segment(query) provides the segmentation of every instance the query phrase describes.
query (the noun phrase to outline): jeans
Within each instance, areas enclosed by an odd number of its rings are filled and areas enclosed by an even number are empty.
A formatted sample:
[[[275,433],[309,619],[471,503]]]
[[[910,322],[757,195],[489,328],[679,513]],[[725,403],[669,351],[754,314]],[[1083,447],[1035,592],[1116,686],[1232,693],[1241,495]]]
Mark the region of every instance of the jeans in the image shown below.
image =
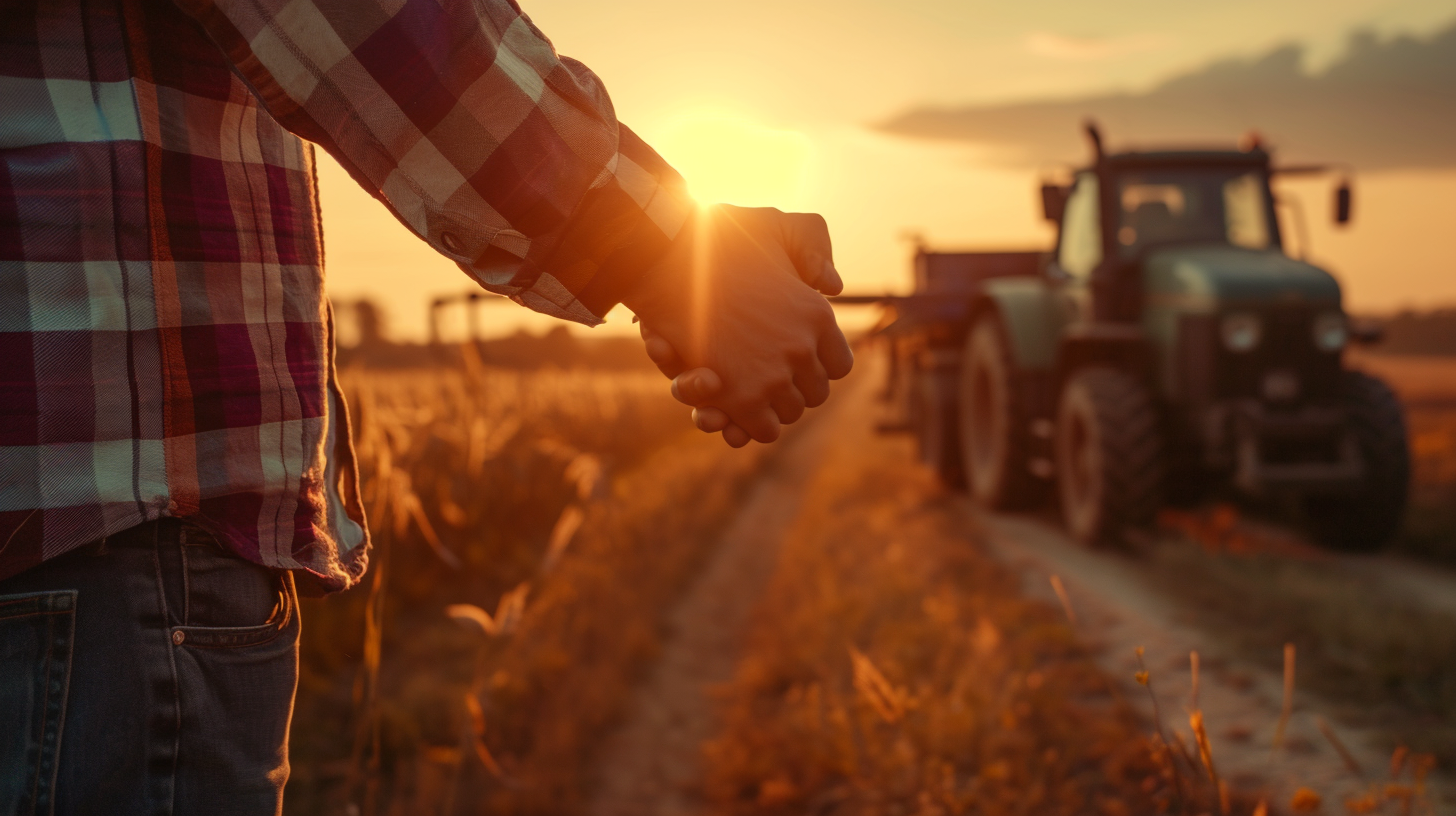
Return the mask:
[[[276,814],[288,774],[287,739],[298,670],[299,606],[291,576],[247,562],[221,549],[204,531],[171,518],[130,529],[0,582],[0,815]]]

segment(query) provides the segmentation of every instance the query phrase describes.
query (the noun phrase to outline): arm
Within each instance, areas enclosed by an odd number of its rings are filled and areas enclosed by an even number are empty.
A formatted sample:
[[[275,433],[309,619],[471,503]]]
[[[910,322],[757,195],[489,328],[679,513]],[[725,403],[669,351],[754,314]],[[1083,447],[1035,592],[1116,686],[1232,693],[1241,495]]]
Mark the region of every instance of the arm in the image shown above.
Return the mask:
[[[408,227],[489,289],[546,314],[594,325],[622,299],[679,354],[683,369],[710,369],[718,388],[682,399],[719,412],[719,422],[700,423],[707,430],[734,423],[739,437],[770,441],[828,389],[827,380],[848,372],[850,353],[826,303],[801,282],[817,284],[833,272],[822,218],[823,258],[806,248],[808,232],[786,226],[808,217],[725,208],[733,217],[696,217],[680,178],[655,152],[620,123],[599,80],[583,65],[561,57],[512,0],[405,0],[388,10],[373,0],[174,0],[209,32],[270,114],[293,133],[321,145]]]
[[[176,0],[207,29],[271,115],[292,132],[323,147],[415,233],[485,287],[550,315],[594,325],[668,250],[692,208],[679,177],[653,150],[617,121],[611,102],[599,79],[582,64],[557,55],[550,42],[510,0],[406,0],[402,3],[265,0]]]

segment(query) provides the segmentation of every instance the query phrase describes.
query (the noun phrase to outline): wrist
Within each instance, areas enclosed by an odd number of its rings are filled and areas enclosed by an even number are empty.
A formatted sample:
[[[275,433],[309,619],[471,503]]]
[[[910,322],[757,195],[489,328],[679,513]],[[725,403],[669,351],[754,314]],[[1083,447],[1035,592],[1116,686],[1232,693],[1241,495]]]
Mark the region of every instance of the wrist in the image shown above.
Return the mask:
[[[695,239],[702,214],[696,207],[687,217],[664,255],[644,271],[628,290],[623,293],[621,300],[638,318],[649,325],[657,325],[665,321],[672,321],[687,312],[692,296]]]

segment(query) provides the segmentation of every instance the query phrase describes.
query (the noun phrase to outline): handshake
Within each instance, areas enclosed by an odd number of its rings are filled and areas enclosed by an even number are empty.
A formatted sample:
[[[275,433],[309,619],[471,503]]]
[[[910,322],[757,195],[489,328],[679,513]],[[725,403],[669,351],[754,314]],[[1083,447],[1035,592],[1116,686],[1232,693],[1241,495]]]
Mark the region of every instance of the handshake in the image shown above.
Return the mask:
[[[843,284],[833,264],[828,228],[817,214],[784,213],[774,209],[718,205],[698,210],[666,254],[622,301],[637,315],[648,355],[666,376],[673,378],[672,392],[678,400],[692,407],[695,426],[707,433],[721,432],[727,444],[740,448],[751,440],[768,443],[778,439],[782,426],[797,421],[807,408],[819,406],[829,397],[829,382],[848,375],[854,357],[824,296],[840,293]]]

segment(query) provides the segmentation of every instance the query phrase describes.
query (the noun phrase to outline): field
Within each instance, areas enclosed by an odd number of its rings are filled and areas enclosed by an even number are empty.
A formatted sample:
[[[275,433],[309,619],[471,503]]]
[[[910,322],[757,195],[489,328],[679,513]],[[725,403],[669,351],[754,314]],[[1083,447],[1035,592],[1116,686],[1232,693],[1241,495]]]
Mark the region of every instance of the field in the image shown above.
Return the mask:
[[[344,377],[356,420],[363,486],[376,550],[367,583],[343,596],[308,602],[287,807],[290,813],[557,813],[574,811],[590,748],[656,641],[657,613],[699,559],[713,525],[729,510],[756,457],[732,457],[695,432],[654,373],[590,374],[550,370],[530,375],[476,364],[458,370],[352,371]]]
[[[975,526],[956,522],[955,502],[910,462],[901,440],[874,437],[869,416],[835,414],[836,402],[784,444],[735,452],[694,432],[656,373],[626,368],[605,375],[553,368],[530,372],[489,367],[468,352],[461,367],[347,370],[344,380],[355,418],[375,553],[366,584],[339,597],[305,602],[303,659],[286,808],[297,815],[664,813],[655,806],[623,810],[601,797],[604,752],[634,713],[634,695],[659,659],[702,632],[672,630],[668,617],[715,556],[726,527],[769,486],[787,508],[783,528],[761,533],[771,560],[762,585],[740,599],[748,621],[734,641],[731,673],[711,690],[692,690],[711,730],[681,763],[691,768],[692,813],[1007,814],[1254,813],[1258,796],[1224,785],[1187,711],[1167,712],[1168,723],[1144,721],[1125,697],[1137,687],[1098,668],[1069,608],[1024,596],[1019,580],[987,551]],[[1401,552],[1435,558],[1450,552],[1449,499],[1456,486],[1456,400],[1410,392],[1419,492]],[[1407,813],[1425,764],[1404,763],[1400,777],[1352,812]],[[1393,379],[1406,391],[1429,381],[1423,372],[1397,371]],[[794,492],[774,480],[795,467],[805,470]]]

